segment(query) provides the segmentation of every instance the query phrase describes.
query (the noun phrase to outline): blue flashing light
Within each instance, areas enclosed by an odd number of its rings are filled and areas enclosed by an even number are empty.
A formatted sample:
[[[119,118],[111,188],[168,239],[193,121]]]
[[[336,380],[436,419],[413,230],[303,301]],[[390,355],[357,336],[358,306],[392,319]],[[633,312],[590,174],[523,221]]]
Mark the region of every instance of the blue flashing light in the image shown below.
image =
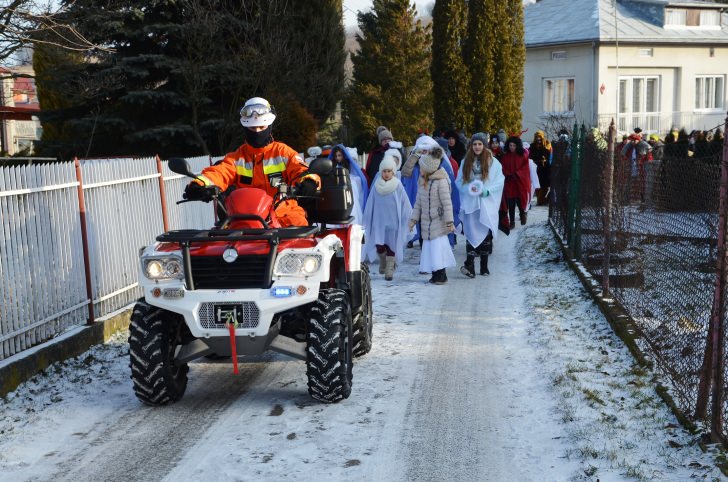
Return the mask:
[[[279,297],[279,298],[292,296],[293,292],[293,288],[291,287],[286,287],[283,286],[279,287],[275,287],[271,288],[271,295],[274,297]]]

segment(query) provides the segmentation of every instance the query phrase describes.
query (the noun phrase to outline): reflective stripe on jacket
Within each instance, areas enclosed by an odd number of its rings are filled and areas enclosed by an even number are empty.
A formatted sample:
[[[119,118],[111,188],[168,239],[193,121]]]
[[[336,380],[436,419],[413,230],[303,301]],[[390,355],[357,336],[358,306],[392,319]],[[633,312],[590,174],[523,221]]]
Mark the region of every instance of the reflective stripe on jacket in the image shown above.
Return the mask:
[[[246,143],[239,147],[236,151],[229,153],[216,165],[203,169],[200,177],[204,180],[213,183],[225,191],[229,186],[244,187],[253,187],[265,190],[269,195],[274,196],[277,190],[271,183],[277,179],[282,179],[286,184],[291,185],[302,181],[298,176],[304,173],[308,168],[295,150],[283,143],[275,141],[262,148],[255,148]]]

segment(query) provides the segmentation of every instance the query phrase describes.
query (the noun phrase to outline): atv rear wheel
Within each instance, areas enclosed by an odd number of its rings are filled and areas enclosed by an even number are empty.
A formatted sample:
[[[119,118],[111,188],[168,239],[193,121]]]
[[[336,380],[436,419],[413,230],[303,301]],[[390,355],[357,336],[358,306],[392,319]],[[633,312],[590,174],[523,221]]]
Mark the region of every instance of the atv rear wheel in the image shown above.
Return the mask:
[[[338,289],[323,289],[319,294],[319,299],[311,308],[308,316],[307,351],[307,363],[308,391],[312,398],[327,403],[334,403],[349,397],[351,392],[353,360],[352,355],[352,321],[349,297],[345,291]]]
[[[373,326],[372,300],[370,276],[368,266],[362,262],[361,269],[361,273],[362,304],[359,312],[355,315],[353,323],[353,353],[355,357],[359,357],[368,353],[372,349]]]
[[[155,406],[177,401],[181,399],[186,389],[188,367],[187,363],[176,365],[174,361],[175,348],[180,344],[180,329],[183,322],[181,316],[150,305],[142,299],[136,303],[131,317],[129,331],[129,347],[131,376],[136,396],[145,404]]]

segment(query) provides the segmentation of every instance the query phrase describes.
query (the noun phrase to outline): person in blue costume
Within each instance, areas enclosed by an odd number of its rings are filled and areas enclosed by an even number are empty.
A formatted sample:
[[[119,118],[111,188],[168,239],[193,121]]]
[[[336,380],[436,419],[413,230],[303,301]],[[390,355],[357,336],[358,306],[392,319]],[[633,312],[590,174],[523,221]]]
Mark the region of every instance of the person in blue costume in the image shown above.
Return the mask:
[[[402,262],[404,247],[408,237],[408,224],[412,211],[412,207],[403,186],[395,173],[399,166],[399,158],[388,153],[395,150],[391,150],[386,153],[379,166],[379,172],[374,178],[364,212],[365,245],[362,254],[363,260],[371,262],[379,258],[379,273],[385,275],[385,280],[392,281],[397,264]]]
[[[441,153],[441,166],[446,172],[450,180],[451,186],[455,186],[455,175],[449,160],[445,153],[436,141],[431,136],[423,135],[417,139],[416,143],[407,160],[402,168],[402,183],[404,186],[411,203],[414,205],[417,197],[418,183],[420,176],[420,167],[418,161],[421,156],[436,150]],[[453,210],[454,226],[457,227],[460,223],[459,217],[460,205],[460,199],[458,191],[452,188],[451,195]],[[411,248],[414,241],[422,242],[418,225],[417,233],[410,241],[407,246]],[[455,241],[454,236],[448,236],[450,245],[454,247]]]
[[[342,144],[337,144],[331,151],[329,158],[333,160],[335,165],[339,165],[345,168],[349,171],[354,199],[354,206],[352,213],[356,224],[363,224],[362,215],[368,195],[368,183],[365,175],[357,162],[352,159],[348,149]]]

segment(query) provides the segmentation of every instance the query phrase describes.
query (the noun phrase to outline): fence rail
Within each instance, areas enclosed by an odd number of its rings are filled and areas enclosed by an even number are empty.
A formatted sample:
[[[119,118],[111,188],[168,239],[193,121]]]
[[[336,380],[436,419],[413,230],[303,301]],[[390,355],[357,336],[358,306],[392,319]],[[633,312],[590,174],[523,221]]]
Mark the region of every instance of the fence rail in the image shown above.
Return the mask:
[[[571,140],[554,144],[549,215],[550,222],[567,246],[570,254],[596,279],[601,281],[603,296],[613,298],[629,314],[639,334],[638,343],[670,382],[672,396],[683,415],[706,428],[715,441],[728,442],[728,429],[723,422],[724,414],[728,413],[728,400],[724,384],[726,365],[724,357],[726,329],[726,218],[728,207],[728,145],[724,142],[722,152],[691,153],[686,145],[675,144],[666,149],[662,160],[650,160],[623,148],[616,142],[616,128],[613,122],[605,139],[599,129],[575,128]]]
[[[90,159],[78,161],[78,174],[74,161],[0,166],[0,287],[4,300],[0,307],[0,361],[61,334],[69,329],[118,310],[142,295],[137,282],[139,248],[152,242],[165,228],[169,229],[202,228],[210,226],[215,219],[211,205],[199,203],[176,204],[189,180],[168,170],[167,163],[156,158],[126,158],[122,159]],[[198,171],[217,160],[205,156],[188,159],[192,169]]]

